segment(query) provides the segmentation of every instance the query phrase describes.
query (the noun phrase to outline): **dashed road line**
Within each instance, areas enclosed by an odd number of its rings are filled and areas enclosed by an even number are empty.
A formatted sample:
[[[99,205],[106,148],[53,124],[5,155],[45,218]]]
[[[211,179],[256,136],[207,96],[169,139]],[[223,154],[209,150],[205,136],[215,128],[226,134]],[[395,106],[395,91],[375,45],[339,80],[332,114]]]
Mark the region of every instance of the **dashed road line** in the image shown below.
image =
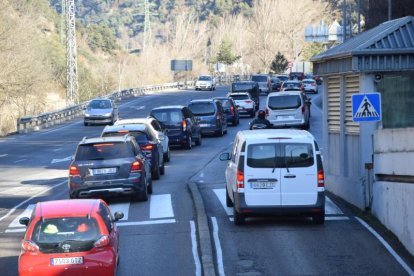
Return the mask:
[[[195,266],[195,275],[197,276],[202,276],[200,259],[198,252],[198,246],[197,242],[196,229],[194,221],[190,221],[191,234],[192,246],[192,250]]]
[[[176,223],[176,220],[174,219],[164,219],[162,220],[155,220],[143,221],[125,222],[116,222],[117,226],[137,226],[144,225],[161,224],[167,224]]]
[[[223,257],[221,246],[218,233],[219,228],[218,225],[216,217],[211,217],[212,222],[213,226],[213,235],[216,252],[217,263],[218,273],[220,276],[224,276],[225,274],[224,270]]]

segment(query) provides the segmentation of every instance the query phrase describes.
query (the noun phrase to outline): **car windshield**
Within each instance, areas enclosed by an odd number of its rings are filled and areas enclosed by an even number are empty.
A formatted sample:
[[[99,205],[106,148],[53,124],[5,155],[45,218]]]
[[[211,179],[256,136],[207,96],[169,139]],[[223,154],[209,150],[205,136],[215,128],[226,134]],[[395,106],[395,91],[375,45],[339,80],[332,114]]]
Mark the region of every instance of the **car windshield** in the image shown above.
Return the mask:
[[[37,222],[33,230],[31,240],[39,246],[39,250],[44,253],[60,253],[79,252],[91,250],[94,245],[94,242],[101,237],[101,233],[97,221],[93,218],[85,216],[86,217],[67,217],[59,218],[43,219]]]
[[[209,76],[200,76],[198,79],[198,80],[203,81],[211,81],[211,77]]]
[[[98,101],[97,102],[96,100],[89,103],[88,108],[95,109],[107,109],[112,108],[111,102],[106,100]]]
[[[159,109],[161,110],[154,110],[151,112],[151,116],[155,117],[157,120],[165,125],[172,125],[181,124],[183,117],[181,111],[182,110],[177,109],[165,110]]]
[[[249,98],[249,96],[245,94],[232,94],[229,96],[235,100],[248,100]]]
[[[278,95],[280,96],[276,96],[270,97],[268,99],[268,104],[269,108],[273,110],[282,109],[296,109],[300,107],[301,105],[301,100],[299,95]]]
[[[215,111],[214,104],[210,102],[192,102],[194,103],[190,103],[188,107],[195,116],[203,116],[214,115],[215,113]]]
[[[149,136],[146,132],[140,131],[129,131],[125,132],[122,131],[118,132],[106,132],[102,134],[102,137],[110,137],[119,136],[123,136],[128,133],[129,134],[134,137],[139,144],[146,143],[147,143],[149,139],[148,136]]]
[[[250,83],[235,83],[233,84],[232,85],[232,91],[247,91],[253,89],[254,85],[253,87],[254,84]]]
[[[126,158],[133,157],[134,154],[128,143],[118,142],[101,142],[103,143],[85,144],[79,146],[76,152],[75,160],[79,161],[94,160],[104,160],[122,158]]]
[[[267,80],[267,76],[259,76],[255,75],[257,76],[252,76],[251,80],[257,82],[267,82],[268,78]]]

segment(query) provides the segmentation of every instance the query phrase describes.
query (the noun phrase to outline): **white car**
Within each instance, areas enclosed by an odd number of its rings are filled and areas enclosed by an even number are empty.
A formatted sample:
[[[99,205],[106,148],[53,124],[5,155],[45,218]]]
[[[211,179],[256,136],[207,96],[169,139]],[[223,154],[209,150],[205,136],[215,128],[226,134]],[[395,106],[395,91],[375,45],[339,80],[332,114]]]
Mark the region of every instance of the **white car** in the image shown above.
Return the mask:
[[[159,122],[155,118],[151,117],[146,117],[148,118],[139,118],[125,119],[119,120],[115,122],[115,125],[136,124],[145,124],[150,128],[151,128],[156,135],[158,140],[160,141],[163,147],[163,154],[164,162],[169,162],[170,160],[170,156],[169,139],[166,133],[166,130],[162,128]]]
[[[318,92],[318,87],[316,81],[313,79],[305,79],[302,81],[303,87],[303,89],[305,93],[307,92],[311,92],[317,94]]]
[[[212,76],[208,75],[202,75],[198,77],[195,86],[195,90],[208,90],[212,91],[216,89],[216,84],[215,80]]]
[[[325,218],[325,199],[324,174],[321,155],[314,137],[308,131],[298,130],[288,130],[267,129],[263,130],[251,130],[239,131],[235,138],[232,151],[220,154],[220,160],[228,162],[225,173],[226,181],[226,206],[234,208],[234,221],[235,225],[244,224],[246,216],[261,215],[301,215],[310,216],[315,223],[323,225]]]
[[[236,106],[239,113],[240,114],[247,114],[251,117],[255,117],[255,103],[253,99],[251,97],[249,93],[245,92],[238,92],[234,93],[229,93],[227,96],[232,98],[234,101]]]

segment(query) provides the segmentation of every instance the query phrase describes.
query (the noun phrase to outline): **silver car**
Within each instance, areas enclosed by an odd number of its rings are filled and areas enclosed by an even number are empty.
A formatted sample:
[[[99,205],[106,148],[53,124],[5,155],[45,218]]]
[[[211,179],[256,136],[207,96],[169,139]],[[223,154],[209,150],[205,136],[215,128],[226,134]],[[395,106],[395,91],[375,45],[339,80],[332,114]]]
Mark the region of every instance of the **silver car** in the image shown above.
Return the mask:
[[[108,124],[112,125],[119,118],[119,114],[118,109],[114,102],[110,99],[95,99],[90,101],[88,105],[85,109],[84,118],[84,125],[86,126],[94,124]]]

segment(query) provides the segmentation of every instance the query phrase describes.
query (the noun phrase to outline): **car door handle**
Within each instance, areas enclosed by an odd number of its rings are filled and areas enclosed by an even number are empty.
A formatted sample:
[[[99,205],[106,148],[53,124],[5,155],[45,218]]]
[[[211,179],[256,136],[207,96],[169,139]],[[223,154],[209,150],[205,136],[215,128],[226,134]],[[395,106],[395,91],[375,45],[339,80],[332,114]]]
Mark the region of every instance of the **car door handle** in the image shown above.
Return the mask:
[[[290,174],[286,174],[288,175],[284,175],[284,178],[296,178],[296,175]]]

